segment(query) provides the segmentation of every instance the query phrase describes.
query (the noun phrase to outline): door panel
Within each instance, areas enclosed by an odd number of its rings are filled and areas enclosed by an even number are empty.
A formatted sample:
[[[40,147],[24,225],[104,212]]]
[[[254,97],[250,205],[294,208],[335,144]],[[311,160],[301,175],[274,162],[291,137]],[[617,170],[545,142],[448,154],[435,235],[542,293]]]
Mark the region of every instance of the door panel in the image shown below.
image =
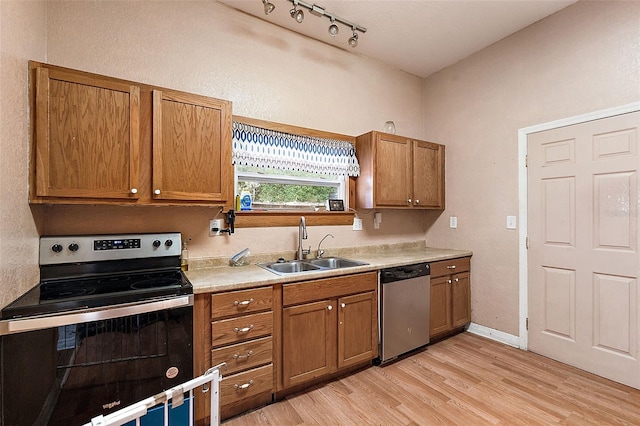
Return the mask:
[[[640,113],[632,113],[528,135],[528,213],[530,246],[528,255],[529,349],[538,353],[640,389],[638,292],[637,283],[640,267],[638,221],[638,172],[640,165],[637,148]]]
[[[384,206],[389,206],[410,207],[409,203],[411,188],[411,179],[412,171],[410,166],[411,162],[411,141],[402,137],[387,135],[381,135],[376,142],[375,196],[375,201],[377,205]]]

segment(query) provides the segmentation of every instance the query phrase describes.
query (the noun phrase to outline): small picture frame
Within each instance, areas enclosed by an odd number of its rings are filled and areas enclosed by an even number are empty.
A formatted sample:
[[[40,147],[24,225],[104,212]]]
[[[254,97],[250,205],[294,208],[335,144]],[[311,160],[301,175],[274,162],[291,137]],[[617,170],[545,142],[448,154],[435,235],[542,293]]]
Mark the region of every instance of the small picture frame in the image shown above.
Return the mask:
[[[343,200],[339,199],[329,199],[328,202],[329,207],[329,211],[344,211],[344,204]]]

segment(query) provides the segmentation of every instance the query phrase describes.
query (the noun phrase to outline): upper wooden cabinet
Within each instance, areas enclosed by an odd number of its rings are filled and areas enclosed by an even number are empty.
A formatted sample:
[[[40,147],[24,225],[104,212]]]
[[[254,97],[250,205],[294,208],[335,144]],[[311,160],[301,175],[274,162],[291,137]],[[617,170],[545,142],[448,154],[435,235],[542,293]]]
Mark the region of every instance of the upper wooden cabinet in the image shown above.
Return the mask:
[[[30,176],[30,203],[77,203],[177,205],[192,204],[233,206],[233,167],[231,157],[231,138],[232,116],[230,102],[111,78],[39,63],[31,62],[33,143]]]
[[[360,208],[401,208],[424,209],[445,209],[445,189],[444,174],[445,146],[415,139],[373,131],[357,137],[356,148],[361,170],[356,182],[356,206]]]
[[[231,200],[233,191],[233,167],[231,161],[231,145],[225,141],[231,141],[231,131],[232,123],[230,102],[196,95],[166,90],[153,90],[153,198],[168,200],[196,200],[225,203]]]
[[[37,66],[35,70],[35,182],[32,181],[32,190],[37,197],[67,197],[107,199],[137,199],[139,190],[140,110],[140,90],[138,86],[97,78],[90,78],[85,75]]]

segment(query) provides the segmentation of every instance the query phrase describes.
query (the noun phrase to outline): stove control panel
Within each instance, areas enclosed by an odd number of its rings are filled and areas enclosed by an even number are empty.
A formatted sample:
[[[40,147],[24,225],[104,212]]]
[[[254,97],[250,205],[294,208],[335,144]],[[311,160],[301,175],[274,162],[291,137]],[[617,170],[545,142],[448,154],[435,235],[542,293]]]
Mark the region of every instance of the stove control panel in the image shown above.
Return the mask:
[[[40,240],[40,265],[47,265],[69,263],[86,262],[170,256],[181,256],[181,233],[161,233],[159,234],[139,234],[105,235],[59,236],[43,236]]]

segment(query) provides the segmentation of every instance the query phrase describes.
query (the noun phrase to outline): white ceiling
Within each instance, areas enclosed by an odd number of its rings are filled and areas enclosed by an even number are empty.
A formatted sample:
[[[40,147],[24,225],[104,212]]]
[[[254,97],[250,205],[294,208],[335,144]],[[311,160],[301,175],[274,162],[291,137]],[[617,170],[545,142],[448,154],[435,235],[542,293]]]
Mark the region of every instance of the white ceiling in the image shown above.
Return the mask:
[[[355,48],[348,47],[347,42],[352,33],[350,28],[338,23],[339,33],[335,38],[328,35],[329,18],[313,16],[307,9],[303,8],[305,19],[300,25],[288,14],[293,4],[287,0],[270,0],[277,8],[270,14],[265,16],[262,0],[217,0],[223,3],[264,20],[351,52],[375,59],[420,77],[426,77],[515,32],[575,2],[574,0],[366,0],[303,0],[309,4],[317,4],[330,13],[367,29],[366,34],[359,34],[359,45]]]

